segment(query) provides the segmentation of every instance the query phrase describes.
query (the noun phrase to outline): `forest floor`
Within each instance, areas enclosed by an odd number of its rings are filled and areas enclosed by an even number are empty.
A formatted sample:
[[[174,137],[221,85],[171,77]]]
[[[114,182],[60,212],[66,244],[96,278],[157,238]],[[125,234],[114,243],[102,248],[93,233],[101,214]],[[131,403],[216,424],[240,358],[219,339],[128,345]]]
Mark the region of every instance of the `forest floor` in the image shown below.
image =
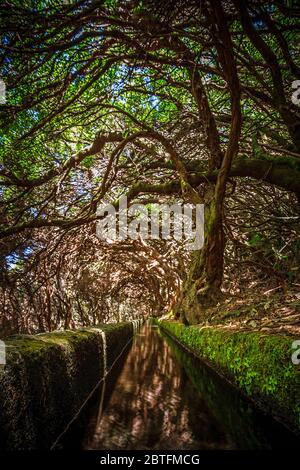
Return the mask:
[[[210,319],[203,324],[227,327],[232,329],[245,330],[256,330],[279,334],[300,335],[300,289],[288,289],[284,291],[279,289],[271,289],[266,291],[250,290],[245,294],[228,296],[225,301],[212,308],[207,312]]]

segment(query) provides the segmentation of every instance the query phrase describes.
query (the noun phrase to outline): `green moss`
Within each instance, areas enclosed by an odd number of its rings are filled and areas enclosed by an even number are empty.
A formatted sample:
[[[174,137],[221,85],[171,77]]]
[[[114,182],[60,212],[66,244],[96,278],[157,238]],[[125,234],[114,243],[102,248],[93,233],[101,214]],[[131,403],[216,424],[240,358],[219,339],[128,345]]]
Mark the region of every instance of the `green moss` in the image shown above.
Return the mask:
[[[76,330],[59,331],[31,336],[15,336],[6,340],[7,352],[7,364],[4,369],[0,370],[0,449],[49,449],[59,435],[66,427],[88,397],[103,375],[104,370],[103,351],[103,341],[100,330],[105,332],[107,349],[107,367],[110,368],[114,361],[133,334],[133,325],[129,322]]]
[[[163,321],[159,324],[177,338],[182,343],[193,351],[198,356],[205,359],[250,397],[255,399],[259,404],[278,417],[287,422],[292,426],[300,429],[300,408],[298,401],[300,386],[300,368],[292,363],[291,359],[292,351],[291,347],[293,339],[285,336],[267,335],[260,332],[231,331],[224,329],[211,327],[185,326],[179,323]]]

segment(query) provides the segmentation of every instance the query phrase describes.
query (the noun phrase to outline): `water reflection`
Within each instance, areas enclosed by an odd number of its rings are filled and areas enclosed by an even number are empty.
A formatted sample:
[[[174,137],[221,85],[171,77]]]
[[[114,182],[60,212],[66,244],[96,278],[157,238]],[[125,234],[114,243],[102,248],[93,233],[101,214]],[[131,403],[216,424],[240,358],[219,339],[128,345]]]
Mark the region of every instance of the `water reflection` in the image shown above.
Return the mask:
[[[297,445],[295,438],[283,428],[254,411],[252,406],[222,380],[203,365],[181,349],[171,340],[162,336],[158,331],[150,326],[144,326],[135,339],[113,391],[101,396],[101,405],[90,421],[83,443],[84,449],[211,449],[270,448],[278,446],[285,447]]]

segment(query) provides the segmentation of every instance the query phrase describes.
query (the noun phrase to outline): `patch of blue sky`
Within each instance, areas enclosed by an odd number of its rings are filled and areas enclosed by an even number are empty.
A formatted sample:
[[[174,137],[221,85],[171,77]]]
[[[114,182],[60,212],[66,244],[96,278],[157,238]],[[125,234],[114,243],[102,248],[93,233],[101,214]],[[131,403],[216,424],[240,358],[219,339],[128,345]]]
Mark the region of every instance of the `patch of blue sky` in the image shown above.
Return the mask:
[[[12,254],[6,256],[5,259],[6,264],[8,268],[9,269],[13,269],[16,265],[17,262],[19,258],[17,254],[16,253],[12,253]]]
[[[23,247],[22,254],[20,254],[14,251],[5,257],[5,261],[8,269],[14,269],[17,265],[19,261],[23,259],[27,259],[32,253],[33,252],[33,248],[29,246],[28,246],[24,248]]]
[[[149,95],[149,100],[151,104],[152,107],[157,110],[159,109],[159,107],[161,100],[155,95]]]
[[[148,95],[148,100],[153,108],[156,109],[158,109],[160,102],[160,100],[156,95],[154,91],[154,88],[151,83],[151,79],[148,74],[148,72],[145,73],[147,73],[143,78],[143,80],[146,86],[146,89],[152,93]]]
[[[119,94],[119,93],[123,91],[125,84],[124,77],[120,77],[119,79],[114,81],[111,86],[111,90],[113,95]]]
[[[26,257],[32,254],[33,250],[33,248],[29,246],[25,248],[24,247],[23,252]]]
[[[32,207],[31,206],[28,210],[28,211],[35,219],[38,215],[38,210],[36,208]]]
[[[36,110],[29,109],[28,111],[27,109],[27,113],[34,121],[38,121],[39,119],[39,112]]]
[[[256,17],[252,22],[252,23],[255,28],[256,29],[261,30],[259,29],[264,29],[266,27],[266,23],[265,22],[262,18]]]
[[[89,190],[88,192],[85,188],[79,187],[77,188],[76,189],[76,194],[82,196],[88,196],[90,195]]]
[[[6,35],[4,34],[1,39],[2,44],[4,45],[8,45],[10,43],[10,39],[9,35]]]
[[[70,54],[66,51],[64,51],[61,55],[62,57],[66,59],[70,59]],[[60,63],[61,61],[61,57],[58,56],[56,59],[56,61]]]
[[[3,58],[3,65],[4,63],[7,67],[7,65],[11,65],[12,63],[12,57],[7,56]],[[8,71],[4,69],[1,72],[2,75],[4,76],[8,74]]]
[[[70,69],[71,75],[72,73],[73,78],[85,78],[86,76],[87,75],[83,73],[79,73],[80,68],[78,64],[74,64]]]

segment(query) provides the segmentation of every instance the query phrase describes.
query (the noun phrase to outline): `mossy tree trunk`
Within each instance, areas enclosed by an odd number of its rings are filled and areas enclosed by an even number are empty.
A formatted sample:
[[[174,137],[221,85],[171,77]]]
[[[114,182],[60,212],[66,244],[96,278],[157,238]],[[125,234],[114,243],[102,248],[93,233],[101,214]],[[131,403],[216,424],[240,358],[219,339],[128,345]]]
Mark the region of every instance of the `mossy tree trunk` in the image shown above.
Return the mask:
[[[210,153],[210,170],[219,170],[216,182],[213,188],[210,184],[205,184],[205,238],[202,250],[194,253],[190,269],[183,287],[182,296],[175,313],[188,323],[200,323],[207,307],[217,303],[222,296],[221,288],[223,277],[225,239],[223,227],[223,206],[226,189],[226,185],[233,159],[238,154],[238,147],[241,130],[240,87],[228,25],[224,21],[225,14],[220,0],[213,0],[212,9],[207,12],[216,28],[216,33],[221,41],[216,47],[219,61],[224,72],[224,77],[227,83],[230,95],[231,105],[231,125],[229,139],[225,153],[222,148],[221,141],[214,116],[210,108],[209,101],[200,75],[194,68],[191,72],[192,91],[199,110],[199,114],[206,137],[206,143]]]
[[[204,244],[202,250],[193,251],[191,265],[184,283],[180,300],[175,308],[175,315],[183,321],[190,324],[197,323],[205,317],[207,307],[211,306],[218,302],[223,295],[221,289],[223,279],[224,257],[225,239],[223,227],[222,210],[216,207],[214,198],[211,202],[205,205],[205,225]]]

